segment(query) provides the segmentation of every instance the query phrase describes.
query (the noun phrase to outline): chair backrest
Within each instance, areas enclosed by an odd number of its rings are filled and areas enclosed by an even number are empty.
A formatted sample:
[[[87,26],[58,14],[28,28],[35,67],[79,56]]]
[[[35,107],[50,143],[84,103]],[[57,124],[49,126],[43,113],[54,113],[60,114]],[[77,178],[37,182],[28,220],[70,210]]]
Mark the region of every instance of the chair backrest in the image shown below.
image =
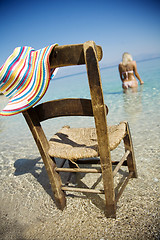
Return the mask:
[[[28,112],[33,119],[35,119],[35,113],[37,113],[36,121],[42,121],[49,118],[53,117],[64,116],[94,116],[98,143],[101,160],[101,165],[106,164],[106,161],[110,162],[110,154],[108,132],[106,115],[108,110],[104,103],[103,93],[102,88],[101,78],[98,61],[102,60],[102,49],[100,46],[96,46],[93,41],[88,41],[83,44],[73,45],[55,46],[50,55],[50,64],[51,68],[61,67],[66,66],[86,64],[87,71],[91,97],[91,100],[83,99],[67,99],[59,100],[41,104],[35,107],[28,110]],[[109,166],[111,169],[112,165],[110,163]],[[34,113],[31,114],[34,111]]]
[[[63,116],[94,116],[100,155],[102,154],[102,159],[106,159],[106,155],[110,158],[109,153],[110,155],[106,115],[108,112],[108,108],[104,103],[102,87],[101,79],[98,61],[102,60],[102,49],[100,46],[96,46],[93,41],[88,41],[83,44],[69,45],[59,46],[55,46],[51,53],[50,58],[50,64],[51,68],[61,67],[75,65],[79,65],[86,64],[87,71],[91,97],[91,100],[87,99],[64,99],[56,100],[40,104],[33,108],[28,110],[28,112],[34,111],[34,115],[36,113],[40,122],[50,118],[58,117]]]
[[[108,113],[108,109],[106,105],[104,105],[102,88],[98,62],[102,59],[102,49],[100,46],[96,46],[92,40],[83,44],[79,44],[67,45],[60,46],[56,45],[53,49],[50,55],[49,59],[51,68],[64,67],[64,66],[81,65],[85,64],[88,72],[88,77],[91,95],[91,99],[81,99],[83,98],[75,99],[63,99],[55,100],[39,104],[23,112],[23,114],[38,145],[37,139],[42,137],[47,144],[47,140],[40,125],[40,122],[48,119],[63,116],[94,116],[95,120],[99,126],[102,124],[102,129],[100,130],[99,134],[101,135],[105,132],[107,128],[106,123],[106,114]],[[104,118],[100,120],[102,114]],[[88,56],[90,57],[93,59],[88,59]],[[103,120],[104,124],[101,123]]]

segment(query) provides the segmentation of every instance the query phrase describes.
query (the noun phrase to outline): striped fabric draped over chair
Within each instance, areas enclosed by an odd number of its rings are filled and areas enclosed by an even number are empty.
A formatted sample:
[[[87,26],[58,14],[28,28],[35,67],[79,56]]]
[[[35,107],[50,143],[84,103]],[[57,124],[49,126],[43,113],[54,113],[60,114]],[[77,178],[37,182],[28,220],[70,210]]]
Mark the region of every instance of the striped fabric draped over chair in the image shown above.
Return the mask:
[[[17,114],[29,108],[37,103],[45,94],[49,84],[51,78],[56,74],[56,70],[50,68],[49,59],[50,54],[56,44],[52,45],[36,51],[31,47],[23,46],[25,47],[17,47],[9,57],[0,69],[0,90],[5,96],[9,98],[9,101],[6,107],[1,111],[0,115],[7,116]]]

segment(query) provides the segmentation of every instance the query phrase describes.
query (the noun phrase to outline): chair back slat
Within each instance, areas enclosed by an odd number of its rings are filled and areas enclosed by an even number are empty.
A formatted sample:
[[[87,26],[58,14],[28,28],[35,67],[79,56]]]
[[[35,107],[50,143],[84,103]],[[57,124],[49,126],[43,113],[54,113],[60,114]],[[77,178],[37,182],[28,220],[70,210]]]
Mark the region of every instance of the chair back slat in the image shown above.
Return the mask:
[[[75,44],[71,45],[67,45],[59,46],[55,46],[53,50],[50,55],[50,64],[51,68],[62,67],[64,66],[79,65],[85,64],[83,46],[83,44]],[[102,48],[99,46],[97,46],[97,54],[98,60],[99,62],[102,58]]]
[[[34,111],[36,111],[38,117],[40,122],[51,118],[67,116],[93,116],[92,104],[90,99],[74,98],[69,98],[65,99],[61,99],[50,101],[40,104],[35,107],[34,106]],[[106,111],[106,115],[108,112],[108,108],[105,104]]]

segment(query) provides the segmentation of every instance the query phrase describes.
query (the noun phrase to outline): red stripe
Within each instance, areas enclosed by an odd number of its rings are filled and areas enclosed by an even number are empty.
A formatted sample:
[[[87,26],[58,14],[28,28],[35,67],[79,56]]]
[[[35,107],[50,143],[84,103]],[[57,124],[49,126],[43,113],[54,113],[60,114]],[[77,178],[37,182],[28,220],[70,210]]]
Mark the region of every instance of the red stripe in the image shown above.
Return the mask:
[[[5,110],[5,109],[1,111],[4,112],[10,112],[15,111],[22,109],[21,107],[19,108],[17,108],[13,110],[14,109],[10,110]],[[23,108],[28,107],[30,107],[29,104],[27,104],[23,106]],[[16,114],[18,112],[14,113]]]
[[[5,62],[0,68],[1,71],[2,69],[5,64]],[[6,61],[7,61],[7,60],[6,59]]]

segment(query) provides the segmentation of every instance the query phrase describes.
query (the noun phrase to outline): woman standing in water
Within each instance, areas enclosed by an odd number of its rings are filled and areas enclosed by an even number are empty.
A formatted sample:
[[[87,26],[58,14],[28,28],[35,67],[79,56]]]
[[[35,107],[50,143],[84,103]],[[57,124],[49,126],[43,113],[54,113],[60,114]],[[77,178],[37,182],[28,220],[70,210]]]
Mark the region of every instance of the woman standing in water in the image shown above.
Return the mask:
[[[137,71],[136,61],[133,61],[132,57],[129,53],[125,52],[122,56],[122,61],[119,65],[119,69],[120,77],[122,81],[122,87],[123,89],[134,88],[138,87],[138,82],[135,77],[136,76],[140,83],[141,84],[145,83],[141,80],[141,79]]]

